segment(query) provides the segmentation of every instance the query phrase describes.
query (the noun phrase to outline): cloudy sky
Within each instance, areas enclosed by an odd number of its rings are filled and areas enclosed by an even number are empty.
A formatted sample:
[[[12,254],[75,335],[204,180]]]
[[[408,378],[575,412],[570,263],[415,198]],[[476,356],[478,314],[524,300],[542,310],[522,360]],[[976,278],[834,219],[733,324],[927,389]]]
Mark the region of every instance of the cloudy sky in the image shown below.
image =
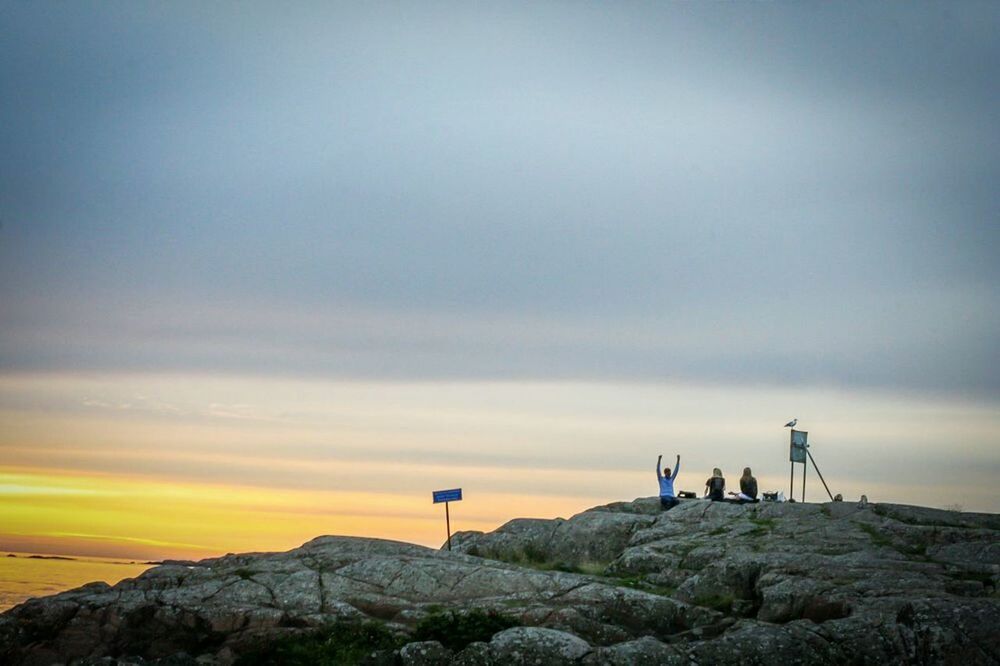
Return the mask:
[[[441,542],[439,515],[427,500],[431,488],[465,486],[467,527],[491,528],[516,515],[565,515],[598,503],[652,494],[655,455],[682,453],[692,490],[718,465],[733,479],[751,464],[766,487],[787,487],[787,419],[798,416],[836,493],[998,512],[993,486],[1000,471],[1000,195],[1000,8],[994,3],[298,3],[0,3],[0,507],[13,527],[0,528],[0,548],[139,552],[288,547],[324,531]]]

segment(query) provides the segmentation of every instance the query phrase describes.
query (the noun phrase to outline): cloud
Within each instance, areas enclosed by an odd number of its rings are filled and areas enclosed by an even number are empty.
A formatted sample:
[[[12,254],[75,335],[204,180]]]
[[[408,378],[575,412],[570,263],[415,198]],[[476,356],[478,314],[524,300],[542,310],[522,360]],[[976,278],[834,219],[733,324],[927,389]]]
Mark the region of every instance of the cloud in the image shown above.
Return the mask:
[[[570,378],[828,384],[997,395],[998,262],[1000,201],[994,192],[1000,149],[993,79],[1000,49],[984,27],[1000,25],[995,5],[870,6],[669,5],[660,7],[469,6],[314,8],[282,11],[214,6],[64,8],[54,16],[29,5],[6,6],[0,52],[11,65],[0,98],[18,100],[0,131],[0,299],[0,366],[9,369],[181,370],[387,378]]]

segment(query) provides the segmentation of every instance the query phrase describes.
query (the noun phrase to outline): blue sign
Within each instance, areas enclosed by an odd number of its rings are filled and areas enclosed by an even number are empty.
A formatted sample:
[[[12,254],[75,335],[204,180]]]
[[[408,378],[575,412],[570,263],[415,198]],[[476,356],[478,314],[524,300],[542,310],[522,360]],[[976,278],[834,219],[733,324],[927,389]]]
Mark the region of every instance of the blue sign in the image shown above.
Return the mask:
[[[461,487],[456,489],[452,489],[436,491],[432,491],[433,499],[433,503],[438,503],[454,501],[462,501],[462,491]]]

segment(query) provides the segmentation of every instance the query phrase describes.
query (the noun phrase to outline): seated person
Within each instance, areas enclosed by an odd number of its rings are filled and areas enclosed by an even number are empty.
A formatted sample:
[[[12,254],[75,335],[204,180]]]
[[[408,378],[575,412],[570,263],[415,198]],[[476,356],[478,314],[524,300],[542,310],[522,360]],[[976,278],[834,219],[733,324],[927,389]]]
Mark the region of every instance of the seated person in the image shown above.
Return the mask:
[[[712,477],[706,480],[706,491],[705,498],[715,501],[725,501],[725,480],[719,468],[714,468]]]
[[[757,495],[758,491],[757,481],[753,476],[750,468],[746,467],[740,480],[740,493],[730,492],[729,494],[735,496],[738,501],[743,502],[754,502],[758,501]]]

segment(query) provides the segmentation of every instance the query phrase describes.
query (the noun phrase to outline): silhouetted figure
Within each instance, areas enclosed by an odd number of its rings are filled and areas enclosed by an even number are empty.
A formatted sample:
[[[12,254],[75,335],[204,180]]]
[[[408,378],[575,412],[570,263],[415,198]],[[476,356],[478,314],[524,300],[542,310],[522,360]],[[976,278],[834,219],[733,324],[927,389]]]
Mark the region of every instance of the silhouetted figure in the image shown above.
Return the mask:
[[[747,467],[743,470],[743,475],[740,479],[740,490],[739,499],[746,501],[757,501],[758,487],[757,480],[752,475],[751,468]]]
[[[714,467],[712,477],[706,480],[706,493],[705,497],[713,501],[724,501],[725,497],[725,480],[719,468]]]
[[[661,506],[664,510],[668,510],[679,503],[674,490],[673,483],[679,471],[680,459],[678,454],[672,474],[670,468],[663,468],[662,476],[660,471],[662,458],[662,454],[658,456],[656,467],[656,472],[659,485],[659,493]]]

